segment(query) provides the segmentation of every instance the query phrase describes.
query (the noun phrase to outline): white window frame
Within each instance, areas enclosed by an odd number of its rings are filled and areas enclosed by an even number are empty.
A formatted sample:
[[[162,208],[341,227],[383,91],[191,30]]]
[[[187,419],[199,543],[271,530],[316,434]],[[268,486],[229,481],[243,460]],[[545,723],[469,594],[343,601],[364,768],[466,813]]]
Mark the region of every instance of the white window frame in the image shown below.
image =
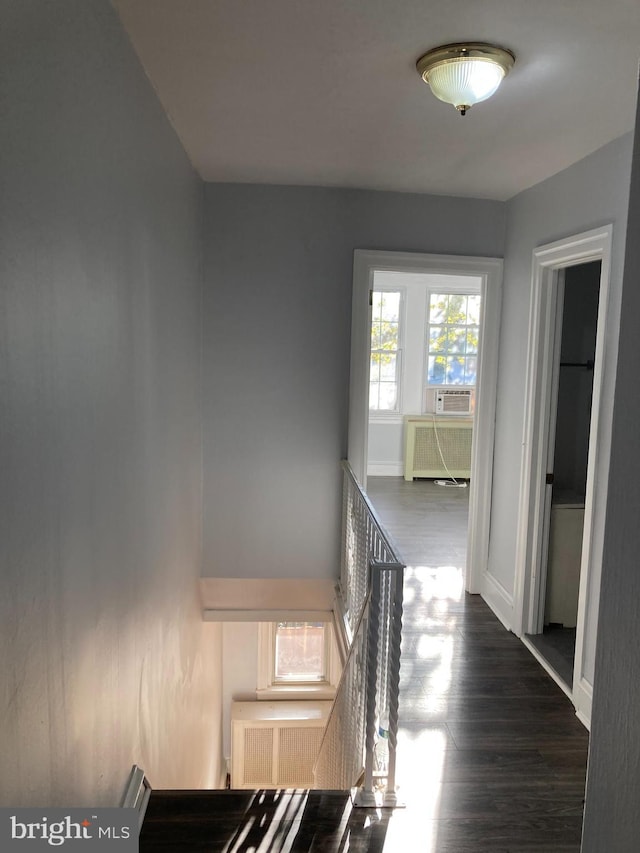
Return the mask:
[[[325,637],[325,681],[277,681],[275,677],[276,630],[278,622],[262,622],[258,624],[258,642],[257,687],[256,694],[258,699],[330,699],[334,698],[341,671],[339,656],[332,623],[328,621],[324,623]]]
[[[398,343],[396,351],[399,355],[396,365],[396,384],[397,388],[396,407],[392,410],[385,410],[369,409],[369,419],[382,421],[397,420],[401,418],[403,398],[405,352],[406,302],[406,287],[400,286],[375,286],[375,278],[372,286],[371,293],[399,293],[400,297],[398,316]],[[370,315],[370,333],[373,319]]]

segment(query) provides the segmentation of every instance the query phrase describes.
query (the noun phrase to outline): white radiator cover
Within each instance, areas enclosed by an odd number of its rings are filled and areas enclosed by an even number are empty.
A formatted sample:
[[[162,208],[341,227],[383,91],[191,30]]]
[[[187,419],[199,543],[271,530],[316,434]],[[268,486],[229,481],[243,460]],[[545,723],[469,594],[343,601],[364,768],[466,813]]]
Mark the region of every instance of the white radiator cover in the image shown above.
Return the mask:
[[[253,702],[232,702],[231,715],[231,787],[237,789],[278,788],[313,788],[313,768],[318,755],[332,701],[299,701]]]
[[[404,420],[405,440],[404,478],[409,481],[419,477],[428,478],[449,476],[441,459],[443,458],[450,475],[457,478],[468,479],[471,473],[471,454],[473,427],[473,418],[458,417],[449,419],[438,416],[406,416]],[[442,458],[438,446],[438,440],[442,454]]]

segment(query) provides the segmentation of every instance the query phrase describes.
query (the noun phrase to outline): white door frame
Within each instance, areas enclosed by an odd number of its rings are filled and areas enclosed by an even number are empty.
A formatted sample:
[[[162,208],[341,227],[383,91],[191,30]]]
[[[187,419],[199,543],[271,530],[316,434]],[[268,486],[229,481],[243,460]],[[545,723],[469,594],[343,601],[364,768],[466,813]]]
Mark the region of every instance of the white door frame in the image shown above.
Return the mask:
[[[585,677],[584,664],[585,629],[588,609],[597,613],[601,554],[594,551],[594,539],[601,543],[604,526],[604,512],[594,513],[595,471],[601,471],[598,481],[599,507],[606,506],[609,447],[604,447],[602,432],[610,433],[611,412],[601,411],[605,362],[605,341],[609,309],[609,292],[612,226],[608,225],[534,249],[528,345],[521,483],[520,487],[514,599],[514,631],[520,636],[537,631],[543,585],[541,578],[545,545],[543,534],[546,493],[546,478],[550,436],[549,430],[553,411],[553,377],[556,340],[558,288],[562,281],[562,271],[568,267],[595,261],[601,261],[601,272],[594,366],[593,389],[577,624],[577,631],[572,698],[579,716],[587,726],[590,718],[592,686]]]
[[[369,300],[375,271],[382,271],[476,277],[481,279],[481,298],[480,348],[478,364],[476,408],[472,444],[466,583],[467,591],[477,593],[484,592],[483,583],[487,568],[490,519],[499,335],[503,263],[501,259],[361,250],[355,250],[354,258],[348,448],[348,459],[360,483],[366,487],[369,405],[368,399],[369,387],[371,310]]]

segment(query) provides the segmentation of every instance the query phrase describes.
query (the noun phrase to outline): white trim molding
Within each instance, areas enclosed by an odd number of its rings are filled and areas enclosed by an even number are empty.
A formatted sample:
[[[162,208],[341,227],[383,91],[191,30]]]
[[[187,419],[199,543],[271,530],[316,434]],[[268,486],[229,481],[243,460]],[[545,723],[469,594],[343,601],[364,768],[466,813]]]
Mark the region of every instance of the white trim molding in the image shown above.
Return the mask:
[[[556,330],[557,304],[562,281],[561,274],[565,268],[600,260],[601,266],[586,493],[572,699],[579,717],[587,725],[590,717],[591,687],[585,668],[586,638],[596,632],[611,438],[612,407],[604,404],[605,376],[615,369],[619,312],[611,310],[609,291],[612,235],[612,225],[604,226],[535,249],[533,255],[522,459],[522,474],[519,498],[513,630],[520,637],[538,630],[544,582],[541,578],[545,545],[543,533],[547,495],[546,478],[550,425],[554,409],[553,393],[554,356],[557,352]]]
[[[404,467],[402,462],[378,462],[369,464],[367,472],[368,476],[379,476],[402,477],[404,473]]]
[[[466,588],[471,592],[484,594],[483,584],[488,558],[498,357],[503,261],[497,258],[472,257],[363,250],[356,250],[354,254],[348,458],[357,479],[365,488],[367,471],[369,358],[370,348],[370,321],[369,293],[373,287],[374,273],[380,271],[434,275],[467,276],[481,279],[481,313],[480,348],[478,364],[469,502],[470,506],[467,554]]]
[[[277,613],[289,611],[321,611],[328,612],[333,609],[335,579],[276,578],[227,578],[201,577],[200,582],[200,592],[203,611],[209,612],[209,620],[215,612],[222,615],[228,613],[228,621],[245,621],[234,618],[247,611],[273,611],[273,615],[268,617],[271,622],[281,618]],[[260,621],[256,615],[248,621]]]
[[[487,571],[483,574],[482,597],[505,627],[510,630],[513,623],[513,613],[514,605],[513,598],[501,583],[492,575]]]
[[[209,608],[202,611],[202,619],[206,622],[265,622],[294,621],[321,622],[332,621],[333,615],[331,610],[270,609],[219,609]]]

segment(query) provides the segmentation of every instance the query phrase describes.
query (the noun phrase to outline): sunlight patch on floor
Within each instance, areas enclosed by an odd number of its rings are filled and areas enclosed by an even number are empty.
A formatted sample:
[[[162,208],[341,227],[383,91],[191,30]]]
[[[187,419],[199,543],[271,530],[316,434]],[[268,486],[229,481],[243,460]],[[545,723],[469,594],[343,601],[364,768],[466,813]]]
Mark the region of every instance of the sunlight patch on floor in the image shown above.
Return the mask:
[[[399,799],[405,803],[406,809],[396,809],[389,823],[384,847],[384,851],[415,851],[418,840],[420,853],[437,853],[437,827],[447,742],[445,732],[440,728],[427,728],[415,733],[401,728],[398,734],[397,774]]]
[[[408,567],[405,571],[405,605],[415,602],[416,595],[419,595],[419,601],[426,602],[431,600],[442,601],[449,600],[460,601],[464,594],[464,572],[462,568],[452,565],[433,567],[420,565]]]

